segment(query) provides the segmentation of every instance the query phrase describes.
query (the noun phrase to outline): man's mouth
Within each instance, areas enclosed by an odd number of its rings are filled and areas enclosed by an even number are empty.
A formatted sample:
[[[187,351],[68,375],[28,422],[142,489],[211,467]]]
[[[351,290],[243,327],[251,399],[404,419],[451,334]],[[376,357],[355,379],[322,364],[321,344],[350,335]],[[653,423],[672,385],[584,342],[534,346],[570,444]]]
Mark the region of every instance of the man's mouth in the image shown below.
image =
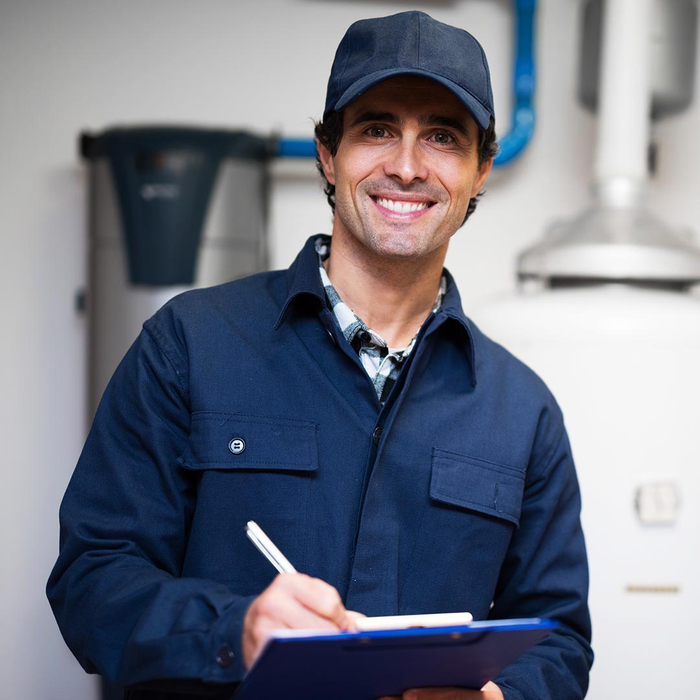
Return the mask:
[[[380,206],[395,213],[404,214],[422,211],[432,206],[436,203],[432,201],[415,201],[396,199],[391,199],[383,197],[372,196],[373,201]]]

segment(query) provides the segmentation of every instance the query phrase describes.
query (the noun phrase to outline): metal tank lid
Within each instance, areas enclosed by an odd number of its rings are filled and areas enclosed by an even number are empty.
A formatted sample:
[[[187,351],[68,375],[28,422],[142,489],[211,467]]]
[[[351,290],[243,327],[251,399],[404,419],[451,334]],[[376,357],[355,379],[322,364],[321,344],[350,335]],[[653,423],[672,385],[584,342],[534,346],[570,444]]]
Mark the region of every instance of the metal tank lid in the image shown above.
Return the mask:
[[[700,248],[692,242],[689,235],[683,235],[651,214],[642,206],[613,206],[599,201],[571,220],[554,224],[548,232],[544,240],[523,252],[518,258],[518,275],[521,280],[537,279],[549,282],[607,281],[651,284],[684,287],[700,282]]]
[[[79,149],[81,155],[88,160],[104,157],[111,157],[115,152],[119,153],[127,149],[197,149],[207,153],[212,153],[219,157],[228,157],[246,160],[266,161],[275,156],[278,138],[258,135],[244,130],[235,130],[179,125],[135,125],[133,126],[115,126],[98,133],[86,131],[80,134]]]

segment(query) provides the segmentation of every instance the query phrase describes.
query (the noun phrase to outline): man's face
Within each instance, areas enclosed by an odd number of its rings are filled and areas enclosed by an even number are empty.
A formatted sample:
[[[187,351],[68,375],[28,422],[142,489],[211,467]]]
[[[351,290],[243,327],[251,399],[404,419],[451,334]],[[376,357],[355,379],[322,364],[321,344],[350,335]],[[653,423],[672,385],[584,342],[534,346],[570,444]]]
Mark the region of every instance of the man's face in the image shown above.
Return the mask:
[[[343,136],[334,158],[321,144],[319,150],[326,177],[336,188],[336,204],[333,236],[350,236],[368,251],[385,258],[418,258],[440,250],[444,256],[450,238],[463,223],[470,198],[479,192],[491,167],[491,161],[478,165],[478,125],[454,94],[434,81],[417,76],[399,76],[379,83],[348,106],[343,115]]]

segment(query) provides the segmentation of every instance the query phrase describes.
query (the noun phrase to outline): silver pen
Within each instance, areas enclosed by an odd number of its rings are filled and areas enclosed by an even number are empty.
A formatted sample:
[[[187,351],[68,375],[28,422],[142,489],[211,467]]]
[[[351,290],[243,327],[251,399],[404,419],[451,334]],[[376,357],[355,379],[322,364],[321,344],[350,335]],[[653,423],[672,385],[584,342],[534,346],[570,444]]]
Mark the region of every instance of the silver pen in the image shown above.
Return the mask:
[[[245,529],[248,537],[257,548],[280,573],[296,573],[296,569],[264,532],[253,520],[247,522]]]

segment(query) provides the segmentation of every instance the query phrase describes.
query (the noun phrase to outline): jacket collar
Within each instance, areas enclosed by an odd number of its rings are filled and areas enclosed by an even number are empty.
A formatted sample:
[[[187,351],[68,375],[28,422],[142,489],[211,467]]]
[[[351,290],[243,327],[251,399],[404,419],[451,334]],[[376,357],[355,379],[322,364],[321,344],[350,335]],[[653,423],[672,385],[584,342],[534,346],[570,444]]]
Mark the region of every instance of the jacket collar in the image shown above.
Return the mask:
[[[312,301],[319,309],[326,304],[326,298],[318,267],[318,255],[314,244],[319,237],[325,240],[330,240],[330,236],[323,234],[315,234],[309,238],[295,260],[286,272],[288,293],[274,328],[279,328],[286,320],[293,306],[300,304],[304,301]],[[474,332],[470,321],[463,312],[460,295],[452,275],[445,268],[444,273],[447,279],[447,288],[440,308],[435,315],[437,321],[440,325],[447,319],[452,319],[466,332],[466,350],[472,370],[473,384],[476,384],[476,366]]]
[[[446,319],[451,319],[455,322],[462,328],[466,335],[465,349],[472,369],[472,384],[476,386],[476,378],[475,333],[472,323],[464,313],[459,292],[455,280],[449,271],[443,267],[443,273],[447,280],[447,285],[445,294],[440,308],[435,315],[438,319],[441,315]]]
[[[315,242],[319,237],[330,240],[330,236],[323,234],[317,234],[310,237],[286,273],[288,293],[274,328],[279,328],[285,321],[292,305],[299,303],[303,300],[312,300],[320,307],[326,304],[325,291],[321,281],[318,269],[318,257],[315,247]]]

